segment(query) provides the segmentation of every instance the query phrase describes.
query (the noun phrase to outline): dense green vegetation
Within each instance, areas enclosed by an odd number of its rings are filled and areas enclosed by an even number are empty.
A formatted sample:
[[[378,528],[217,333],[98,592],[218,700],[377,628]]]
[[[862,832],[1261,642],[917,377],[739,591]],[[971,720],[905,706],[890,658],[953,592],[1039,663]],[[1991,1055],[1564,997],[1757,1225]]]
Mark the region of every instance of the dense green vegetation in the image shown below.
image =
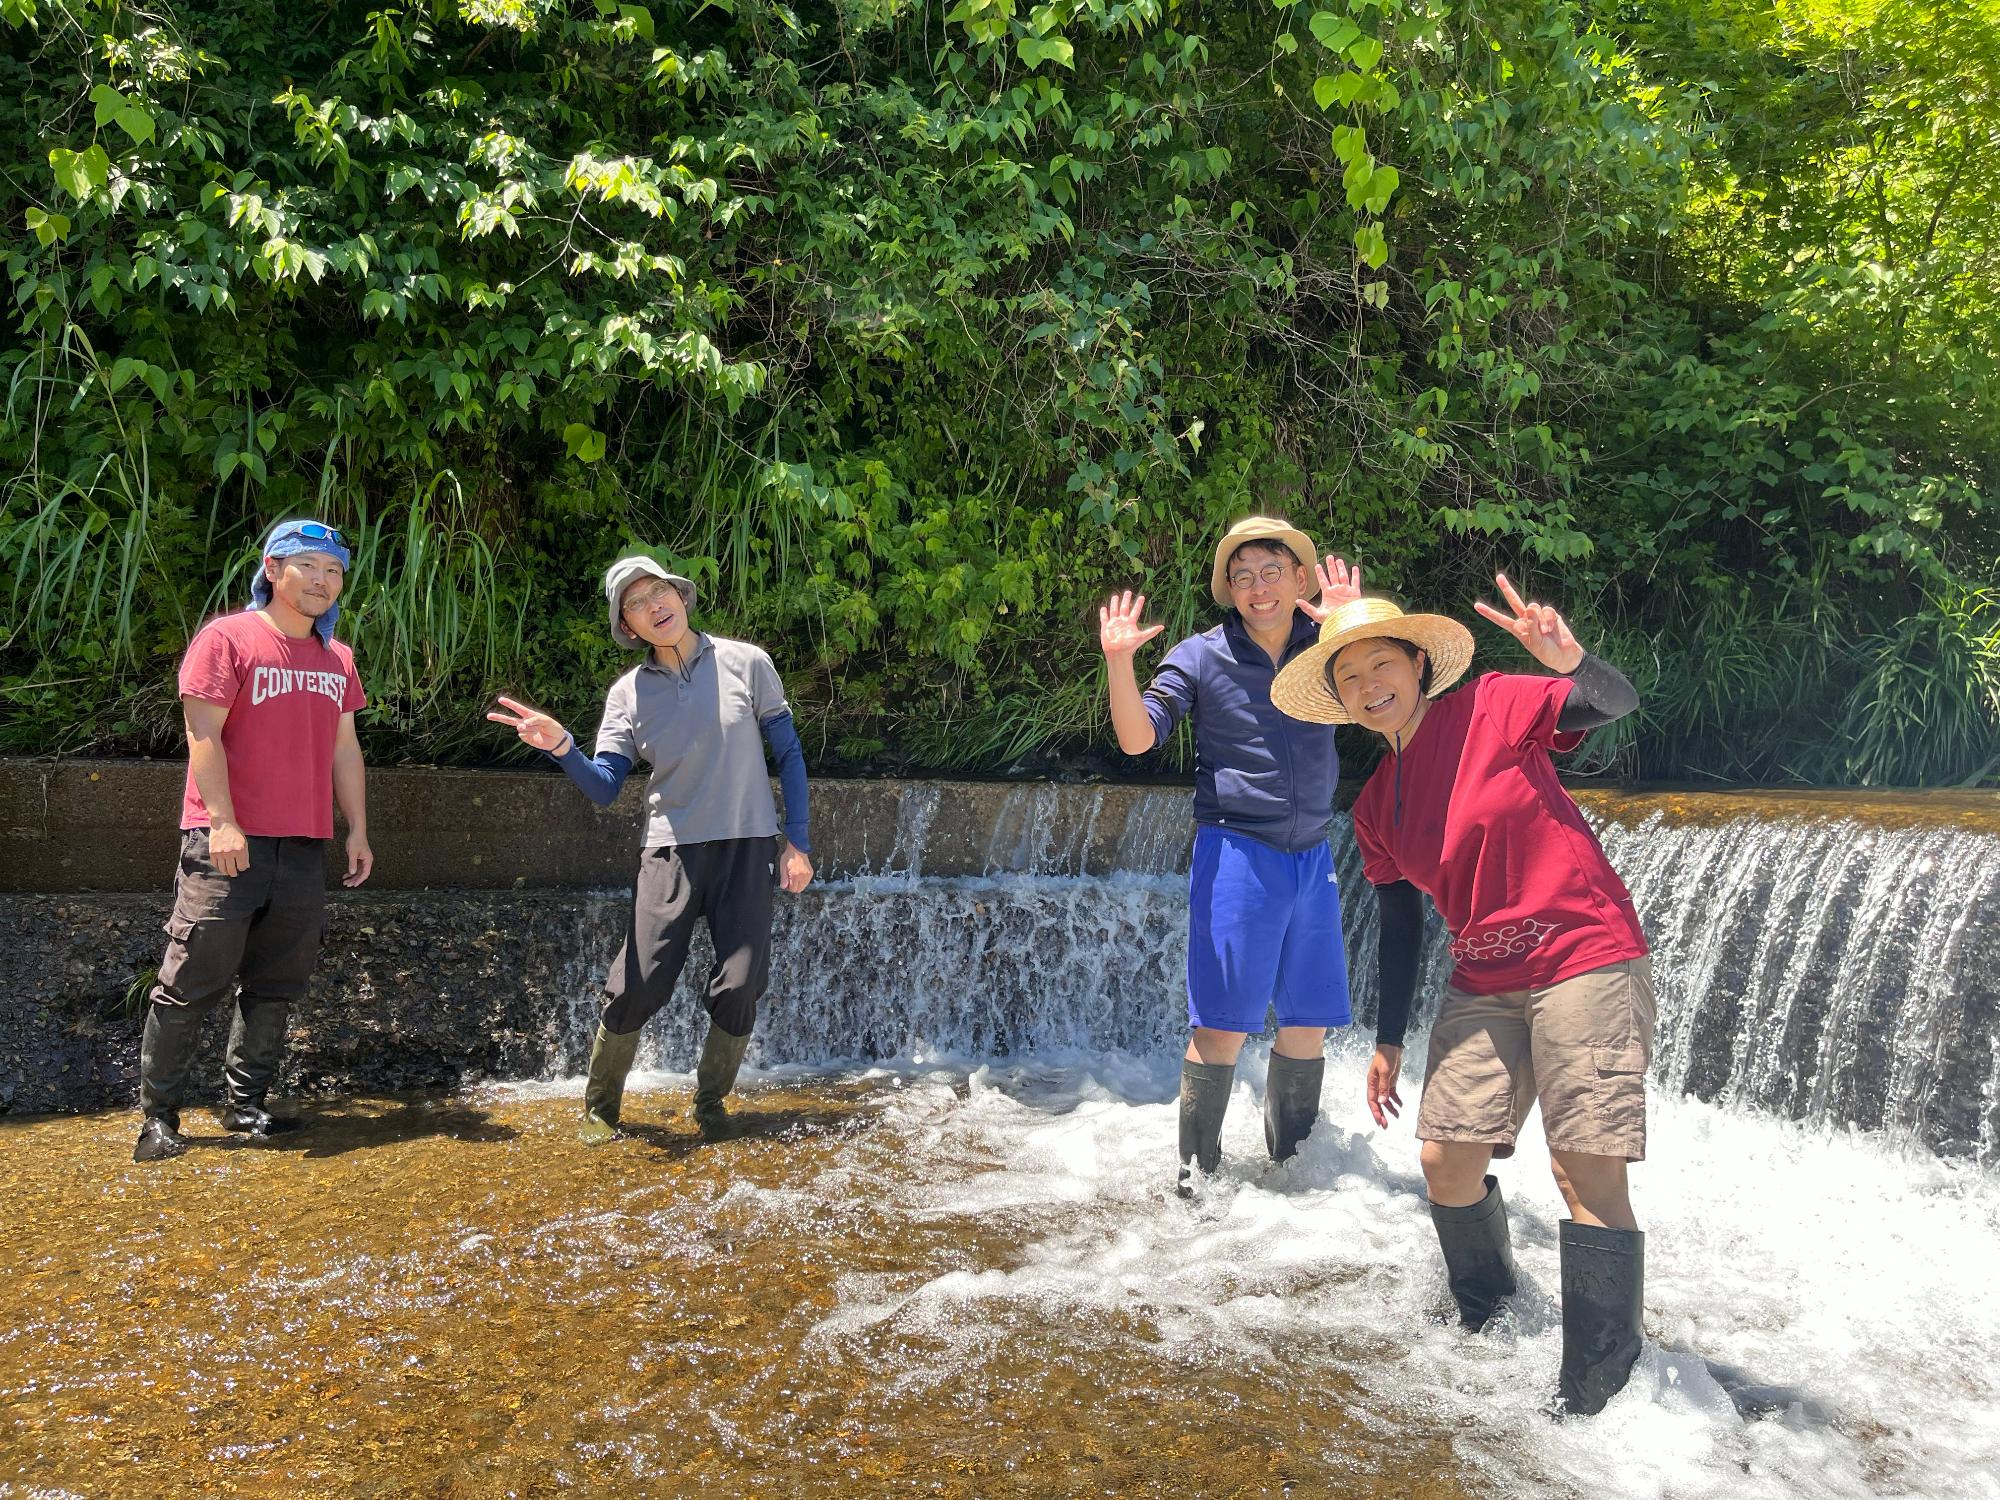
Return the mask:
[[[172,751],[174,659],[202,614],[241,599],[257,533],[280,514],[322,512],[362,534],[348,619],[376,705],[364,731],[376,757],[483,761],[511,753],[478,714],[495,687],[529,694],[587,727],[615,669],[595,579],[610,557],[643,543],[702,582],[701,623],[772,647],[818,763],[1009,769],[1106,752],[1093,604],[1115,586],[1145,586],[1176,632],[1207,623],[1206,550],[1223,524],[1254,509],[1286,514],[1415,601],[1460,612],[1500,565],[1566,606],[1641,683],[1648,710],[1596,753],[1642,777],[1943,784],[2000,777],[2000,426],[1994,348],[2000,279],[2000,7],[1991,0],[1656,0],[941,0],[948,10],[889,0],[372,0],[366,5],[0,0],[0,219],[14,337],[0,353],[0,749]]]

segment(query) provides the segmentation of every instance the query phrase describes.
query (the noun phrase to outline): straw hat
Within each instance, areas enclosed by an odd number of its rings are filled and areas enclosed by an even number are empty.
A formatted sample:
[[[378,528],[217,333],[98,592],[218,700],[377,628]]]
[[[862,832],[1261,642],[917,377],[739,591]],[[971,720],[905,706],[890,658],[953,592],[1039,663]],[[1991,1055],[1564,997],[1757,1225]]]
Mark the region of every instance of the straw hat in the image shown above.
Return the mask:
[[[1270,696],[1277,707],[1294,718],[1317,723],[1353,723],[1353,719],[1330,688],[1324,668],[1341,649],[1357,641],[1385,637],[1410,643],[1427,653],[1433,674],[1428,696],[1434,698],[1456,682],[1468,668],[1475,650],[1472,634],[1464,625],[1447,617],[1429,614],[1407,614],[1391,600],[1366,596],[1341,605],[1321,624],[1319,640],[1288,663],[1274,680]]]
[[[1320,588],[1314,569],[1317,554],[1310,538],[1283,520],[1253,515],[1233,525],[1218,543],[1214,557],[1211,585],[1212,596],[1217,604],[1225,608],[1232,607],[1234,601],[1226,581],[1225,572],[1228,559],[1238,547],[1253,541],[1275,542],[1289,551],[1308,572],[1308,586],[1302,597],[1309,599],[1318,598]]]

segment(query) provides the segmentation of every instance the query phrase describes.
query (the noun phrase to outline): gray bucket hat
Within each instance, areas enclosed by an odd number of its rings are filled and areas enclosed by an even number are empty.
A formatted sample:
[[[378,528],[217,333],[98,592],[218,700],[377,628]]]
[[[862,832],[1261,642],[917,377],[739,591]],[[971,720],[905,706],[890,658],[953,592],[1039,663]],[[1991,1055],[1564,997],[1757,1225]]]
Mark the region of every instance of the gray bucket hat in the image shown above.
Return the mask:
[[[696,589],[692,580],[671,572],[652,558],[640,554],[618,559],[608,568],[604,577],[604,586],[611,632],[618,644],[628,649],[645,649],[646,644],[624,626],[621,603],[624,590],[636,578],[650,576],[673,583],[682,593],[686,608],[691,612],[695,603]]]

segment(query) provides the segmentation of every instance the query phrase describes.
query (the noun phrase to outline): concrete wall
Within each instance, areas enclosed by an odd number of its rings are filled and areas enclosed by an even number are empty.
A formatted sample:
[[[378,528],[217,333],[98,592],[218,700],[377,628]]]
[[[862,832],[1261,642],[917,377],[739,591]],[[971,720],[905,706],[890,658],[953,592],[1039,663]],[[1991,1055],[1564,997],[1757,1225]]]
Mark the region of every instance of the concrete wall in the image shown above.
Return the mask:
[[[641,832],[644,780],[634,776],[610,808],[597,809],[554,768],[525,772],[374,768],[368,776],[370,839],[376,858],[375,889],[533,889],[625,886],[632,878]],[[959,875],[1028,868],[1040,857],[1064,873],[1104,873],[1130,864],[1132,813],[1156,817],[1179,805],[1184,836],[1187,789],[891,780],[816,780],[812,786],[813,855],[821,877],[835,878],[920,864],[926,874]],[[170,885],[175,864],[185,763],[111,760],[29,761],[0,759],[0,892],[158,892]]]

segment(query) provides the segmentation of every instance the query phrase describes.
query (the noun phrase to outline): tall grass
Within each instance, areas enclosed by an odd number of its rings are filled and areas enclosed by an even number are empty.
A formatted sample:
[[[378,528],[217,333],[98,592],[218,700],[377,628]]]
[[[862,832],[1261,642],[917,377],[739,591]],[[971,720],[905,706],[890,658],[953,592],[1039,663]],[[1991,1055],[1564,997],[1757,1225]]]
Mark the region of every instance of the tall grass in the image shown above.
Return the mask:
[[[28,647],[44,658],[72,653],[117,677],[141,663],[142,584],[165,569],[153,536],[154,498],[145,474],[145,450],[141,444],[136,475],[119,456],[106,457],[91,485],[66,482],[41,485],[36,474],[17,478],[0,501],[0,565],[7,579],[5,618],[0,618],[0,648]]]
[[[1968,589],[1930,595],[1908,613],[1872,620],[1812,589],[1755,599],[1744,594],[1720,599],[1650,638],[1661,668],[1643,699],[1639,771],[1646,778],[1876,786],[1975,785],[2000,775],[2000,600],[1991,590]]]
[[[353,643],[376,723],[417,749],[444,755],[484,743],[491,737],[478,709],[493,686],[519,670],[531,587],[525,575],[507,565],[501,550],[472,525],[454,475],[440,474],[408,504],[371,509],[363,502],[353,506],[351,519],[335,508],[355,557],[343,597],[343,632]]]
[[[88,485],[23,475],[0,493],[0,721],[0,746],[17,751],[75,752],[109,741],[127,747],[171,751],[179,737],[172,664],[203,620],[247,602],[266,522],[255,518],[219,529],[159,500],[147,481],[142,443],[135,461],[108,458]],[[476,708],[493,684],[519,669],[530,586],[497,546],[474,529],[452,476],[442,474],[406,505],[331,504],[328,514],[348,534],[356,559],[342,598],[342,637],[354,644],[371,701],[370,736],[412,754],[450,758],[486,741]]]

